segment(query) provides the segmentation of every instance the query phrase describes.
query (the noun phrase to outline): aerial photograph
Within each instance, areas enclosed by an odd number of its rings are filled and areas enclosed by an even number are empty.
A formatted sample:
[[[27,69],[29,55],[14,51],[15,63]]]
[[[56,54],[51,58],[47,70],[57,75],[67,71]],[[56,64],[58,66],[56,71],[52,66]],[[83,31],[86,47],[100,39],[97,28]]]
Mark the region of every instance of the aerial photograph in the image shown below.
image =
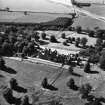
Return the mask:
[[[105,105],[105,0],[0,0],[0,105]]]

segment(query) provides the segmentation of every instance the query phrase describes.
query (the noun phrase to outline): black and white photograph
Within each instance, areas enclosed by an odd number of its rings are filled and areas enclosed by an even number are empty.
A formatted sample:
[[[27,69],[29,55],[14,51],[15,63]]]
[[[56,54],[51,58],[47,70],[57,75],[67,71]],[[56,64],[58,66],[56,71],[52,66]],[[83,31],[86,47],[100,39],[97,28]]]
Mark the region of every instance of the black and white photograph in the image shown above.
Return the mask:
[[[105,0],[0,0],[0,105],[105,105]]]

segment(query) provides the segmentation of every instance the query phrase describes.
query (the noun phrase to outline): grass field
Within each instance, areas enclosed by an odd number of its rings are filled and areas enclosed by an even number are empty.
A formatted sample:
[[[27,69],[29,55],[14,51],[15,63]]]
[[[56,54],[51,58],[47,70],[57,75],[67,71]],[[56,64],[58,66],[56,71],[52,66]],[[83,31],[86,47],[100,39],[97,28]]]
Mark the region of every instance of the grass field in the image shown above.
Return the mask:
[[[87,38],[88,42],[87,40],[87,45],[90,46],[91,45],[95,45],[96,44],[96,40],[98,39],[91,37],[87,36],[89,35],[83,34],[79,34],[75,32],[69,31],[45,31],[46,35],[47,33],[47,38],[50,38],[51,35],[54,35],[58,41],[60,43],[51,43],[51,42],[47,40],[48,41],[45,41],[49,43],[41,46],[43,47],[52,48],[52,50],[55,49],[57,49],[58,52],[62,54],[62,53],[65,54],[69,54],[70,52],[73,53],[73,52],[76,53],[77,51],[77,53],[83,48],[77,47],[76,48],[75,43],[70,44],[72,43],[68,43],[68,46],[64,46],[63,43],[65,40],[66,42],[66,39],[62,39],[61,37],[62,33],[65,33],[66,37],[66,38],[71,37],[71,38],[74,37],[75,39],[79,37],[82,38],[84,37]],[[42,33],[40,30],[39,33]],[[64,50],[66,51],[63,51]]]
[[[12,76],[18,80],[19,84],[27,88],[28,87],[35,87],[36,89],[36,85],[40,85],[41,82],[44,77],[48,77],[49,81],[49,82],[53,80],[57,75],[61,69],[57,68],[58,67],[53,67],[46,65],[40,64],[36,64],[30,63],[26,61],[22,62],[8,59],[6,59],[6,64],[10,67],[17,71],[17,74],[15,75],[11,74],[1,71],[0,70],[0,74],[4,75],[7,78],[5,79],[0,78],[1,82],[0,80],[1,85],[5,83],[5,85],[6,85]],[[80,99],[77,92],[73,92],[72,90],[68,89],[68,86],[67,88],[66,83],[71,77],[74,78],[76,82],[79,86],[84,83],[91,83],[91,85],[95,88],[97,88],[95,92],[93,93],[96,95],[101,95],[105,96],[104,92],[105,86],[105,73],[101,70],[99,68],[93,67],[92,70],[96,70],[101,72],[98,74],[87,74],[83,72],[83,70],[77,67],[75,69],[75,72],[82,75],[82,77],[75,76],[71,76],[67,70],[64,70],[64,71],[60,78],[55,82],[55,86],[59,88],[59,91],[57,92],[51,92],[51,94],[54,94],[59,95],[65,97],[63,96],[70,98],[68,99],[64,99],[64,101],[65,105],[84,105],[85,101]],[[2,97],[0,94],[1,105],[8,105]],[[102,84],[101,86],[99,85]],[[45,100],[47,100],[46,98]]]
[[[105,22],[99,21],[95,19],[93,19],[87,16],[84,16],[80,15],[78,19],[77,18],[73,25],[76,26],[77,25],[81,25],[82,27],[86,29],[87,27],[91,29],[93,29],[93,28],[98,26],[103,29],[105,28]],[[105,17],[105,5],[92,5],[91,7],[87,8],[82,8],[94,14],[98,14],[97,15]]]

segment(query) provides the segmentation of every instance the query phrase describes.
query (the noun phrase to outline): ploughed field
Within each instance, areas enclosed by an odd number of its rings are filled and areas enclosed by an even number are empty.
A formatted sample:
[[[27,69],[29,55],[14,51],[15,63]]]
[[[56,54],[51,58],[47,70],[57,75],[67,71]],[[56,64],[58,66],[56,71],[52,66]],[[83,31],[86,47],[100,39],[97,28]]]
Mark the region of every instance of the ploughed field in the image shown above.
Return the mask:
[[[5,78],[0,77],[0,91],[2,94],[2,85],[7,85],[11,77],[15,77],[20,85],[25,87],[31,90],[30,88],[35,88],[36,90],[40,90],[40,87],[39,89],[42,80],[43,80],[44,77],[47,77],[49,81],[50,84],[51,82],[51,81],[55,79],[58,74],[61,70],[60,68],[50,66],[42,64],[39,64],[31,63],[27,61],[20,62],[15,60],[5,59],[6,61],[7,66],[8,66],[17,71],[17,73],[16,75],[8,73],[9,72],[0,71],[0,74],[5,76]],[[45,100],[43,101],[48,101],[48,97],[50,97],[54,95],[57,97],[58,96],[60,96],[65,99],[61,100],[66,104],[63,105],[84,105],[85,101],[80,99],[78,92],[75,92],[68,88],[66,85],[67,82],[71,77],[75,79],[77,85],[80,86],[81,84],[89,82],[96,90],[93,94],[97,95],[97,96],[101,94],[103,96],[105,96],[104,89],[105,91],[105,82],[104,78],[105,74],[102,70],[99,70],[99,68],[95,66],[91,68],[93,69],[92,70],[102,71],[98,74],[87,74],[83,72],[83,69],[81,69],[78,67],[76,67],[74,71],[82,76],[82,77],[77,76],[73,76],[69,74],[68,70],[65,69],[63,73],[60,78],[56,81],[54,85],[58,88],[59,88],[59,91],[55,92],[48,92],[49,94],[49,96],[48,96],[45,94],[41,96],[41,100],[39,101]],[[0,97],[0,101],[1,105],[8,105],[8,104],[3,98],[1,94]]]

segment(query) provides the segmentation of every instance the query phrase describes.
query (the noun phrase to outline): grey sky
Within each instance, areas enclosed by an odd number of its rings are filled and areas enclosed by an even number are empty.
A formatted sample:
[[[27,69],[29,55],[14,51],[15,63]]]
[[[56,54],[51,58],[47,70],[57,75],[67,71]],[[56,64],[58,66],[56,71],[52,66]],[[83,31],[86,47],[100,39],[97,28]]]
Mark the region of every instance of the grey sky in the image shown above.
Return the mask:
[[[26,10],[39,11],[43,11],[58,12],[70,12],[68,11],[70,10],[65,7],[58,4],[53,4],[55,3],[48,2],[48,0],[0,0],[0,6],[1,8],[8,7],[9,7],[14,10]],[[92,1],[90,0],[75,0],[78,1]],[[98,1],[99,2],[104,0],[91,0],[94,1]]]

